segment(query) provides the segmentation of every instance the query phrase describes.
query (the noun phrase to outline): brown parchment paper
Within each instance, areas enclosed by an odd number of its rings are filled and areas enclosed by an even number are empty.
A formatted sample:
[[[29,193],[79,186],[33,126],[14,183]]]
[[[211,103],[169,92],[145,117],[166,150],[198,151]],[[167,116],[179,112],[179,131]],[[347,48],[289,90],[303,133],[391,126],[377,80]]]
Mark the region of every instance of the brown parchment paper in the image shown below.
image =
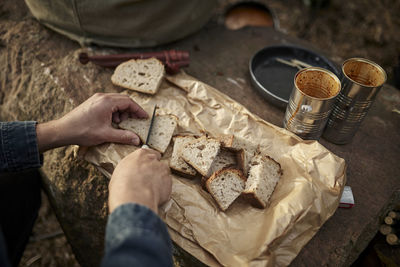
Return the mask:
[[[345,182],[345,161],[332,153],[315,141],[304,141],[286,130],[275,126],[250,113],[247,109],[219,91],[182,72],[174,76],[169,76],[155,96],[147,96],[134,92],[128,92],[132,98],[150,113],[155,103],[166,113],[175,114],[179,119],[179,132],[201,133],[206,132],[213,136],[224,134],[234,134],[260,144],[262,152],[268,154],[282,165],[283,175],[276,188],[266,209],[256,209],[240,199],[236,200],[226,212],[221,212],[210,195],[202,189],[198,180],[191,180],[174,175],[171,200],[161,207],[159,214],[168,226],[171,237],[178,245],[209,266],[286,266],[294,259],[304,245],[309,241],[322,225],[336,211]],[[89,148],[86,152],[85,159],[94,164],[109,178],[113,169],[122,158],[137,148],[130,145],[104,144],[99,146]],[[168,160],[171,154],[171,146],[163,156],[164,160]]]

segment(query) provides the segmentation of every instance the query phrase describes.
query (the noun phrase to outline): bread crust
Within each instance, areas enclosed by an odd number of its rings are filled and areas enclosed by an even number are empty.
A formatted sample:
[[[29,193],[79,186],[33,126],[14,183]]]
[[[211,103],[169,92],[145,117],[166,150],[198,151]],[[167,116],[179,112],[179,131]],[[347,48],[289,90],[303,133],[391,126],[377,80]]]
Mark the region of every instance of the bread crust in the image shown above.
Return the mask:
[[[190,179],[195,179],[200,177],[200,175],[197,171],[195,175],[190,175],[192,174],[182,172],[178,170],[177,170],[170,166],[171,172],[176,175],[182,177]]]
[[[201,176],[201,180],[200,182],[202,189],[209,193],[208,189],[206,185],[207,182],[209,178],[205,177],[206,176]]]
[[[265,157],[271,160],[276,163],[279,167],[279,169],[278,173],[281,175],[283,175],[283,171],[281,165],[281,164],[271,157],[267,155],[262,155]]]

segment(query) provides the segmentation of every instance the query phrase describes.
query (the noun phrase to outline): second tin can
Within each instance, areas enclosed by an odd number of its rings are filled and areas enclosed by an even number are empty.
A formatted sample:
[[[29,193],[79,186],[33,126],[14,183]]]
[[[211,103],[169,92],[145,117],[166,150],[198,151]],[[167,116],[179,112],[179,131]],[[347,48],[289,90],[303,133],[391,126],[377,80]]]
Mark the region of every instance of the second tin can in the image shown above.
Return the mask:
[[[386,80],[386,72],[377,64],[367,59],[361,58],[352,58],[345,61],[342,66],[343,78],[342,82],[343,88],[338,96],[331,115],[328,121],[324,134],[324,138],[331,142],[338,144],[344,144],[349,143],[352,139],[371,106],[379,91]]]
[[[295,74],[294,81],[294,86],[287,106],[283,124],[286,129],[296,134],[304,139],[311,139],[318,140],[322,133],[332,109],[336,97],[339,93],[341,88],[341,83],[337,76],[331,72],[325,69],[317,67],[304,68]]]

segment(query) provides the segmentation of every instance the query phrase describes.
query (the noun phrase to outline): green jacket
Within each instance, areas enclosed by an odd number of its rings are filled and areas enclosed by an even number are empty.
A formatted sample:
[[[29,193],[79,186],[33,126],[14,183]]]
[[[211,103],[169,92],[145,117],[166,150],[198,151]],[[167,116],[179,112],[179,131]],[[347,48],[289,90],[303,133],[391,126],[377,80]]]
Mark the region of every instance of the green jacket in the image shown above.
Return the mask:
[[[84,45],[94,44],[123,47],[150,47],[178,40],[200,29],[209,19],[218,0],[55,0],[25,0],[32,14],[44,25]]]

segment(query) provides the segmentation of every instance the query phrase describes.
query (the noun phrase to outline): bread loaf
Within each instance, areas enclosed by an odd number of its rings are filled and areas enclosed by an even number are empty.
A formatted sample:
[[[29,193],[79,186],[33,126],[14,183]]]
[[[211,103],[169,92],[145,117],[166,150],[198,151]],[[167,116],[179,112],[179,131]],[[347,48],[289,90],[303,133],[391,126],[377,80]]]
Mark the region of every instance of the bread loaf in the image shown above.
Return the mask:
[[[165,70],[164,66],[161,61],[155,58],[150,58],[148,59],[136,59],[130,60],[121,64],[115,69],[114,73],[111,78],[112,83],[119,86],[133,90],[149,94],[155,94],[157,91],[161,83],[164,76]]]

